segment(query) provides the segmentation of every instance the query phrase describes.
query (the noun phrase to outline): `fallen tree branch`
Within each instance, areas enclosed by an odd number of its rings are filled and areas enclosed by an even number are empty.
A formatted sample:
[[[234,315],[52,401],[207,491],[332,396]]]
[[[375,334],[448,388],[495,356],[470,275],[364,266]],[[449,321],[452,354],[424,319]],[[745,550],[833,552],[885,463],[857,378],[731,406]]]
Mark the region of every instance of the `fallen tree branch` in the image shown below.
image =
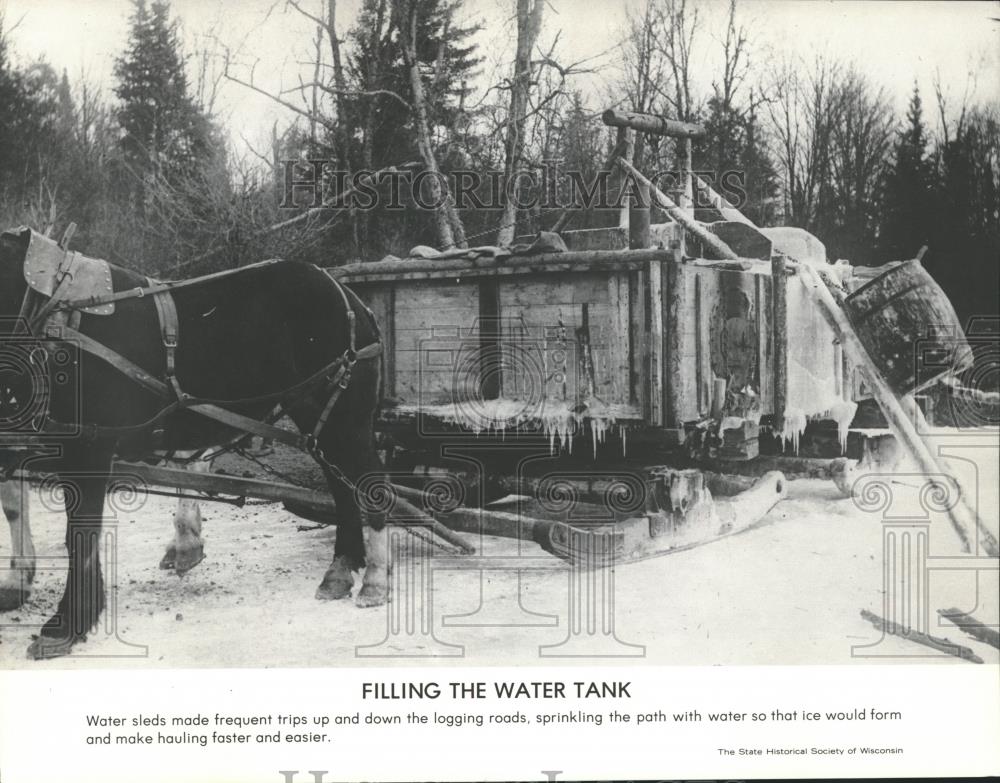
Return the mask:
[[[981,664],[985,662],[969,648],[961,645],[956,644],[945,638],[934,637],[911,628],[905,628],[890,622],[867,610],[861,609],[862,618],[869,621],[876,629],[901,638],[974,663]]]
[[[939,615],[949,620],[964,632],[973,638],[1000,650],[1000,632],[996,629],[985,625],[972,616],[961,611],[956,608],[938,610]]]

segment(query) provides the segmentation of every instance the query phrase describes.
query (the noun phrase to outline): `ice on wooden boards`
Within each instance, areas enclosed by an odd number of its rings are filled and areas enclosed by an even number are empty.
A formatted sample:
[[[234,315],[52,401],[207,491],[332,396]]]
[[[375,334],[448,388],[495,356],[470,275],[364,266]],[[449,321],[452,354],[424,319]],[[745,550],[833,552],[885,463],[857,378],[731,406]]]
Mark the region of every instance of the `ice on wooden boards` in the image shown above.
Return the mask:
[[[450,424],[455,424],[475,433],[495,433],[502,435],[523,426],[540,427],[549,440],[550,452],[554,454],[557,444],[571,453],[574,437],[585,423],[589,426],[595,458],[598,444],[605,443],[609,431],[615,427],[622,442],[622,451],[625,456],[627,425],[622,421],[635,414],[629,406],[606,403],[595,397],[591,397],[578,404],[562,400],[527,401],[508,398],[501,398],[464,403],[453,403],[422,407],[421,412]]]
[[[787,362],[787,391],[783,426],[779,436],[798,453],[799,441],[809,419],[829,419],[836,422],[842,452],[846,450],[848,431],[857,409],[856,402],[844,399],[840,389],[842,384],[841,353],[836,350],[833,334],[809,293],[801,275],[790,279],[787,291],[789,334]],[[842,286],[852,267],[844,261],[838,261],[836,265],[822,265]]]

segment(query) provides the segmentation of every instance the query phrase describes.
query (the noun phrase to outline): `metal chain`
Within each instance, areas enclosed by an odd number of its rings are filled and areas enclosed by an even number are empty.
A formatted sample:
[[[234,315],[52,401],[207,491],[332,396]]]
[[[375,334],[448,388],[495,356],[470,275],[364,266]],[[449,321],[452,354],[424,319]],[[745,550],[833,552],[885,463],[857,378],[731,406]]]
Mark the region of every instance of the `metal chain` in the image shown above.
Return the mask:
[[[447,553],[453,555],[466,554],[463,550],[442,540],[431,531],[428,536],[426,528],[410,525],[402,525],[401,528],[412,537],[422,541]]]

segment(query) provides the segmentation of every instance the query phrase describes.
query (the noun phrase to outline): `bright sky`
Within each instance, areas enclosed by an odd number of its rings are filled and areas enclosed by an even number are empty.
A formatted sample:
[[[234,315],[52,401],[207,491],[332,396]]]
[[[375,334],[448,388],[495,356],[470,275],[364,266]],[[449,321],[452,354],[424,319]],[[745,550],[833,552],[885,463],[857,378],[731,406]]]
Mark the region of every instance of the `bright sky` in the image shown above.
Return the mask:
[[[821,51],[853,61],[895,95],[899,110],[903,111],[915,78],[920,84],[928,110],[932,101],[932,77],[937,70],[954,105],[969,85],[975,100],[1000,100],[1000,21],[1000,2],[882,2],[843,0],[741,0],[740,15],[751,26],[754,58],[759,66],[788,54],[810,58]],[[244,67],[257,60],[255,78],[270,91],[295,87],[301,67],[297,63],[311,60],[313,25],[279,0],[172,0],[173,15],[183,20],[184,42],[189,52],[206,45],[220,51],[213,38],[230,48]],[[130,0],[0,0],[7,30],[17,24],[10,37],[16,55],[22,62],[42,56],[74,78],[82,72],[109,88],[113,61],[126,39]],[[563,64],[591,57],[608,66],[603,72],[583,77],[575,86],[596,98],[604,95],[628,8],[637,6],[640,0],[548,0],[544,33],[549,39],[561,30],[557,57]],[[216,105],[219,118],[230,123],[233,140],[263,148],[273,121],[285,122],[288,112],[239,85],[223,82]],[[467,18],[486,24],[478,42],[490,62],[506,62],[512,50],[514,0],[466,0]],[[727,4],[724,0],[691,0],[704,18],[696,65],[703,91],[708,89],[720,59],[719,45]],[[344,32],[353,20],[361,0],[338,0],[338,27]],[[301,0],[304,7],[319,6],[318,0]],[[244,78],[249,71],[245,67],[236,69]]]

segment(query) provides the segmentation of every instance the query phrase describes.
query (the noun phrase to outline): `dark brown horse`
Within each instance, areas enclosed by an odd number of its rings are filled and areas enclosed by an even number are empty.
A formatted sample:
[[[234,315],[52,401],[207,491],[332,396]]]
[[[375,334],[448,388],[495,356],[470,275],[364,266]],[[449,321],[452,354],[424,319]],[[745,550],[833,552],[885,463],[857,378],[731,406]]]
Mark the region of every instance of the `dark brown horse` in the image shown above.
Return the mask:
[[[356,296],[313,265],[279,261],[173,290],[177,333],[174,374],[168,373],[162,316],[151,295],[119,299],[110,315],[84,311],[75,329],[56,334],[65,341],[45,339],[45,323],[35,322],[29,335],[23,332],[27,285],[22,267],[31,242],[44,240],[26,230],[0,234],[0,365],[5,351],[42,357],[47,370],[17,397],[20,405],[42,403],[33,423],[61,452],[42,467],[59,475],[66,486],[68,576],[62,600],[28,652],[36,658],[64,654],[94,628],[105,605],[99,547],[102,516],[113,454],[141,456],[155,450],[197,449],[225,443],[242,434],[232,426],[177,403],[177,393],[254,420],[263,420],[280,403],[302,433],[315,433],[309,448],[323,468],[337,507],[337,532],[333,561],[316,592],[319,599],[349,598],[355,570],[366,567],[363,516],[354,488],[358,477],[381,470],[373,440],[373,422],[379,399],[380,361],[367,352],[354,365],[338,397],[332,397],[338,357],[353,360],[348,308],[358,349],[379,343],[379,332],[373,317]],[[387,588],[383,535],[369,540],[369,555],[359,605],[384,604]],[[175,377],[169,397],[140,382],[93,348],[100,345],[161,381]],[[110,266],[110,288],[118,292],[150,286],[147,279],[131,271]],[[51,359],[61,346],[77,359],[55,371]],[[372,532],[382,532],[385,518],[368,518]],[[18,417],[0,411],[0,428]],[[36,291],[32,293],[34,308],[48,301]],[[0,431],[0,449],[9,432]],[[173,403],[168,415],[157,416]]]

